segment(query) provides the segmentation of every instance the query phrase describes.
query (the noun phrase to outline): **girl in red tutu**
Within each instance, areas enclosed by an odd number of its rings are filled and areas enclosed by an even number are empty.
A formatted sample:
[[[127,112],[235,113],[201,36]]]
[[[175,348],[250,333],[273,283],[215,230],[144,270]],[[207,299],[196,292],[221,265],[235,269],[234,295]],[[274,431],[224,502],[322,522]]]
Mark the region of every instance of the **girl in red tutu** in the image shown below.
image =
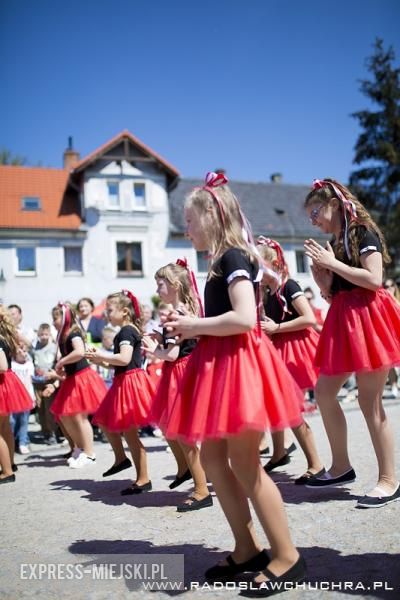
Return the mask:
[[[25,387],[20,380],[11,369],[11,359],[16,356],[18,341],[18,335],[14,323],[4,306],[0,306],[0,464],[1,468],[0,477],[0,484],[14,482],[16,477],[14,472],[18,468],[13,464],[14,450],[14,438],[10,424],[10,414],[23,412],[32,409],[32,400]]]
[[[146,372],[141,367],[141,353],[142,327],[140,306],[136,297],[130,292],[126,290],[109,295],[106,302],[107,315],[111,325],[122,327],[114,339],[114,354],[111,355],[95,348],[89,348],[85,356],[95,364],[112,366],[115,370],[113,382],[102,403],[93,418],[93,422],[102,427],[113,448],[115,459],[114,465],[102,476],[112,475],[132,466],[131,462],[126,456],[122,445],[121,434],[125,437],[136,468],[136,481],[129,487],[121,491],[121,495],[137,494],[152,490],[152,485],[148,475],[146,451],[139,438],[138,429],[149,424],[149,415],[150,407],[155,391],[154,386]]]
[[[315,355],[319,337],[313,326],[316,320],[311,307],[298,283],[290,278],[287,264],[281,246],[274,240],[260,236],[257,241],[257,248],[262,258],[271,265],[280,278],[280,283],[274,294],[262,281],[262,293],[265,318],[261,323],[261,328],[272,340],[292,376],[303,391],[314,389],[318,376],[318,372],[314,365]],[[322,475],[325,471],[319,457],[312,432],[307,423],[303,420],[301,426],[292,429],[307,459],[307,472],[295,481],[296,484],[306,484],[312,477]],[[267,472],[289,463],[290,459],[284,445],[284,431],[272,433],[273,447],[273,454],[270,460],[264,467]]]
[[[177,508],[178,512],[186,512],[212,506],[213,502],[207,487],[207,482],[205,474],[200,462],[200,453],[196,444],[187,444],[182,441],[169,440],[169,429],[174,430],[176,421],[180,414],[180,387],[189,357],[197,342],[195,339],[186,339],[179,343],[163,329],[161,344],[148,336],[143,337],[143,343],[145,350],[153,352],[158,357],[165,361],[160,381],[152,408],[152,421],[158,424],[164,434],[177,462],[178,470],[175,480],[170,484],[170,489],[174,489],[187,480],[193,477],[195,488],[187,500]],[[156,272],[155,277],[157,284],[157,293],[163,301],[171,305],[172,309],[194,316],[201,314],[202,309],[194,276],[187,264],[186,260],[178,260],[176,264],[171,263],[161,268]]]
[[[299,407],[302,395],[271,342],[256,329],[257,316],[254,283],[259,273],[258,257],[249,239],[251,232],[237,200],[228,187],[225,174],[208,173],[204,187],[193,190],[187,199],[185,214],[188,235],[197,251],[208,250],[212,256],[205,292],[205,318],[173,315],[168,325],[171,333],[183,339],[201,337],[188,362],[182,388],[181,414],[170,434],[189,442],[202,441],[201,460],[208,477],[212,482],[235,539],[235,550],[222,562],[207,570],[205,576],[210,581],[226,581],[243,572],[265,571],[252,582],[253,590],[271,579],[284,583],[303,580],[306,565],[291,540],[282,499],[276,486],[262,468],[259,457],[259,444],[265,429],[280,429],[299,425],[302,420]],[[255,534],[248,499],[252,504],[271,545],[271,557],[263,549]],[[255,590],[258,596],[265,588]]]
[[[50,410],[61,423],[72,439],[75,447],[68,461],[69,466],[75,469],[94,464],[96,459],[93,447],[93,430],[87,416],[94,413],[103,399],[107,389],[101,377],[91,368],[84,356],[85,352],[84,335],[78,323],[75,311],[70,305],[60,304],[52,309],[53,324],[58,332],[58,341],[61,357],[56,364],[55,369],[60,374],[65,372],[65,377],[62,381],[60,387]]]
[[[367,211],[347,187],[332,179],[316,180],[305,201],[305,207],[312,223],[326,233],[334,235],[324,248],[311,239],[305,241],[306,254],[313,260],[312,272],[321,294],[330,304],[316,353],[316,365],[321,370],[315,392],[332,451],[332,466],[326,474],[309,482],[308,486],[318,488],[349,483],[355,480],[356,476],[348,457],[346,421],[342,410],[336,399],[338,391],[351,373],[356,372],[359,404],[366,420],[378,463],[378,485],[357,503],[359,508],[380,507],[400,498],[400,487],[395,472],[393,435],[382,404],[382,394],[389,370],[392,366],[400,364],[400,308],[389,293],[382,287],[383,267],[390,261],[383,235]]]

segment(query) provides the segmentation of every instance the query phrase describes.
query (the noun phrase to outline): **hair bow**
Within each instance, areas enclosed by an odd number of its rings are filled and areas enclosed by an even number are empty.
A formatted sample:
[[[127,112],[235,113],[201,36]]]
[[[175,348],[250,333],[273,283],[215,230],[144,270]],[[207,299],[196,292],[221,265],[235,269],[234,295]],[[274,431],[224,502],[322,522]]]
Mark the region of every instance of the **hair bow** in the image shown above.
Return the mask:
[[[122,289],[122,293],[130,299],[132,303],[134,310],[136,318],[139,319],[140,317],[140,306],[137,298],[133,293],[126,289]]]
[[[228,179],[224,173],[207,172],[205,179],[205,186],[212,187],[218,187],[222,185],[224,185],[228,183]]]
[[[199,307],[200,316],[204,318],[204,311],[203,306],[199,292],[196,279],[194,272],[190,268],[187,260],[185,256],[183,259],[178,258],[176,261],[176,264],[186,269],[187,269],[190,279],[192,288],[196,297]]]
[[[64,335],[65,331],[70,330],[72,320],[71,311],[70,307],[66,304],[60,301],[59,301],[57,305],[61,310],[62,316],[62,324],[57,336],[57,343],[60,343]]]

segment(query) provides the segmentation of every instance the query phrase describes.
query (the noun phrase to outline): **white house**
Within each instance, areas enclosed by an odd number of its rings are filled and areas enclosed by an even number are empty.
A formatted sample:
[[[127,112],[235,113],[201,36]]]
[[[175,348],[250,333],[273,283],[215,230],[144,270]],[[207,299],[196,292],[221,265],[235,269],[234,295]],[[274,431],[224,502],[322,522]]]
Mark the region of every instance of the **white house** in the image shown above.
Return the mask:
[[[131,289],[143,302],[148,303],[155,292],[154,272],[162,265],[185,255],[198,273],[201,287],[205,279],[205,262],[196,253],[184,236],[183,204],[186,193],[195,185],[201,184],[199,180],[180,179],[178,170],[126,130],[81,160],[72,146],[72,139],[64,155],[64,169],[51,169],[38,167],[0,166],[0,296],[5,304],[16,303],[22,306],[26,322],[36,328],[40,322],[49,320],[50,309],[60,300],[76,301],[83,296],[90,296],[97,304],[109,293],[125,288]],[[303,251],[303,239],[316,234],[301,207],[308,188],[280,183],[251,183],[231,182],[257,235],[262,233],[278,239],[284,247],[292,274],[303,286],[312,284],[308,264]]]

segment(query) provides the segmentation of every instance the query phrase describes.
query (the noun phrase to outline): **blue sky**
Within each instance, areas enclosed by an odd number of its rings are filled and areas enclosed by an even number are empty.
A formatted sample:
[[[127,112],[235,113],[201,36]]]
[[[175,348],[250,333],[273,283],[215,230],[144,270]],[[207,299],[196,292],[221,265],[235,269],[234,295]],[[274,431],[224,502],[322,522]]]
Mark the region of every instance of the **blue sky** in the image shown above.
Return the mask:
[[[156,0],[34,0],[0,0],[0,84],[0,145],[28,158],[29,163],[60,168],[68,136],[73,135],[75,148],[84,156],[125,128],[176,166],[184,177],[201,176],[208,170],[223,166],[233,180],[266,181],[272,172],[282,172],[286,183],[309,183],[315,177],[333,176],[346,182],[352,167],[353,149],[360,129],[350,113],[371,106],[360,92],[358,80],[366,77],[365,60],[377,35],[396,50],[396,64],[400,65],[400,2],[396,0]]]

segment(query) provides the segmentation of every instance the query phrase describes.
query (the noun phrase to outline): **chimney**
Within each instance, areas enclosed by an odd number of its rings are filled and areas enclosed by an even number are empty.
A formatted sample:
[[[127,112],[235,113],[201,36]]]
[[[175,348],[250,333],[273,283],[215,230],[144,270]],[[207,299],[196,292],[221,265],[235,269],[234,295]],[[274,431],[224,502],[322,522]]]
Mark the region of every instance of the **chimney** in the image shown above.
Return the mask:
[[[277,173],[272,173],[270,177],[270,181],[277,184],[281,183],[283,179],[282,173],[276,172]]]
[[[64,151],[63,158],[63,168],[69,171],[73,170],[74,167],[79,163],[80,157],[80,153],[73,149],[73,140],[72,136],[68,136],[68,148]]]

